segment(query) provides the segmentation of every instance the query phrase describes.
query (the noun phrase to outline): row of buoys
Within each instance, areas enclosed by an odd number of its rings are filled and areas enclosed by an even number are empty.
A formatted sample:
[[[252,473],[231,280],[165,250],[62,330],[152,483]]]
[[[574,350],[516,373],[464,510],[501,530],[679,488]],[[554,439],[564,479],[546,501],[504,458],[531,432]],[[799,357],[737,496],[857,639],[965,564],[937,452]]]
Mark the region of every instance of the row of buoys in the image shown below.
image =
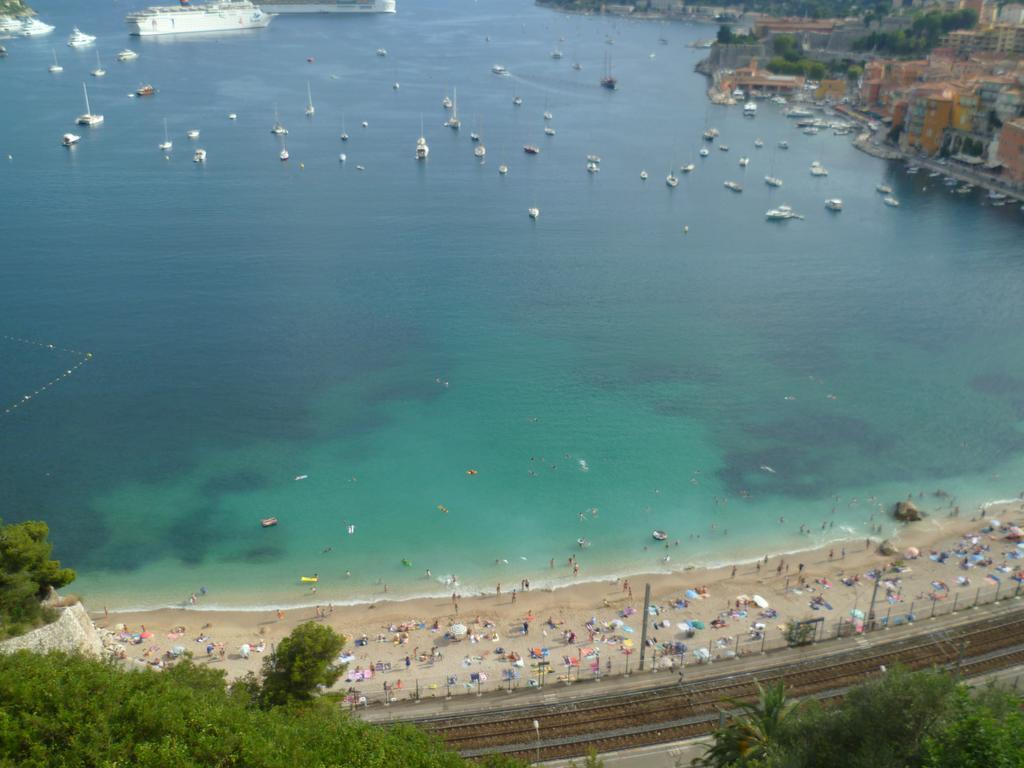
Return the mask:
[[[67,369],[61,374],[47,382],[30,393],[25,395],[4,409],[3,414],[8,416],[51,387],[70,376],[77,370],[92,359],[92,353],[79,351],[69,348],[58,347],[54,344],[31,339],[27,339],[8,335],[0,335],[0,339],[8,341],[76,355],[82,358],[79,362]]]

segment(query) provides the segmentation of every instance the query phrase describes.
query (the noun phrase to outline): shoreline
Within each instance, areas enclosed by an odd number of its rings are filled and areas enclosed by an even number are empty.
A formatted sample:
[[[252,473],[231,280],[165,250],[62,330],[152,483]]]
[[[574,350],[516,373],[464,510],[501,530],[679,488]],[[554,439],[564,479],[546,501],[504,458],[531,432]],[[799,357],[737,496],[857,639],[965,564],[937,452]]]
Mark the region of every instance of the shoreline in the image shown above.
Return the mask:
[[[242,652],[242,644],[272,646],[298,625],[310,620],[326,623],[346,636],[349,670],[383,666],[385,679],[441,680],[481,671],[498,681],[509,671],[508,653],[528,659],[532,647],[550,646],[553,660],[591,643],[615,672],[639,642],[644,582],[651,584],[652,603],[661,606],[658,620],[671,621],[669,626],[651,631],[655,642],[674,642],[681,637],[672,626],[685,619],[705,621],[706,626],[691,643],[739,648],[757,609],[732,609],[737,596],[761,594],[778,613],[762,621],[760,634],[778,643],[788,620],[822,617],[832,623],[867,605],[874,583],[865,574],[894,558],[879,553],[879,540],[853,538],[788,554],[777,554],[742,564],[599,579],[555,589],[522,589],[523,584],[504,584],[501,593],[379,600],[353,605],[323,603],[283,610],[221,610],[198,607],[116,612],[89,611],[97,626],[108,630],[147,631],[155,634],[145,643],[122,642],[113,646],[130,665],[152,664],[176,643],[193,653],[197,662],[224,669],[230,680],[259,669],[262,655]],[[1024,502],[1018,500],[987,503],[985,517],[930,516],[905,526],[890,540],[900,552],[913,545],[922,553],[898,579],[901,586],[889,606],[924,599],[936,582],[956,586],[956,558],[941,563],[928,559],[927,553],[975,533],[992,547],[992,567],[1011,568],[1006,557],[1017,554],[1002,536],[977,533],[993,516],[1005,523],[1024,520]],[[472,641],[454,641],[445,631],[456,623],[465,625]],[[970,573],[969,592],[990,586],[982,573]],[[808,599],[827,599],[828,611],[812,612]],[[688,606],[676,608],[688,590],[698,590],[705,598],[687,598]],[[633,631],[622,620],[636,624],[636,634],[622,635]],[[1023,566],[1015,559],[1011,567],[1016,574]],[[529,666],[521,674],[529,678]]]

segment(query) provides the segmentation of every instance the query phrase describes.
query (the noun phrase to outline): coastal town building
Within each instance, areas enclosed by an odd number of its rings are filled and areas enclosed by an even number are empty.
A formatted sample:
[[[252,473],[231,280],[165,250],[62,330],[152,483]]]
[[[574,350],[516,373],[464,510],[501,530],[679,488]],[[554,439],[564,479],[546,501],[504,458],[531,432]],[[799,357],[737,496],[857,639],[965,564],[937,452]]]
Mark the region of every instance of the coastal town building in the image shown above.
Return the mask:
[[[1024,120],[1015,120],[1005,124],[1001,130],[998,145],[998,159],[1002,166],[1003,171],[1008,178],[1018,184],[1024,184]]]
[[[728,79],[731,87],[737,87],[748,92],[776,93],[802,90],[806,79],[802,76],[796,75],[778,75],[759,68],[758,58],[752,58],[749,66],[736,68],[734,72]]]
[[[1001,53],[1024,57],[1024,26],[1017,24],[997,24],[985,28],[969,30],[957,30],[947,33],[941,41],[942,45],[952,49],[960,56],[978,52]]]

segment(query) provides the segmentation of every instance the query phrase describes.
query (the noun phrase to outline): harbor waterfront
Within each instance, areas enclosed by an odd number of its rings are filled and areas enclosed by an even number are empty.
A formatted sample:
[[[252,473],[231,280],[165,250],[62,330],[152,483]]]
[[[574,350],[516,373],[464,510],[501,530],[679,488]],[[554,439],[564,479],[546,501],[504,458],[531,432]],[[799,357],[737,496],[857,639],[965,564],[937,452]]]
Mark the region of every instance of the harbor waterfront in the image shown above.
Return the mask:
[[[7,41],[0,96],[16,119],[0,126],[4,280],[0,284],[0,517],[48,520],[57,557],[79,572],[74,591],[113,610],[179,605],[196,591],[200,608],[269,608],[494,590],[496,582],[559,586],[618,575],[742,561],[895,530],[885,509],[911,493],[937,514],[1019,494],[1024,460],[1024,308],[1016,298],[1024,263],[1019,206],[989,206],[983,193],[956,195],[938,179],[865,155],[828,130],[808,137],[767,101],[748,119],[740,106],[707,105],[691,41],[713,36],[714,27],[559,14],[521,2],[403,4],[397,14],[286,15],[265,28],[223,35],[128,38],[123,5],[96,7],[85,20],[72,2],[39,3],[35,9],[62,40],[75,25],[96,38],[109,73],[89,86],[90,108],[105,117],[68,150],[59,141],[73,127],[96,52],[60,47],[61,73],[50,73],[54,44],[42,37]],[[462,131],[448,130],[440,99],[457,89]],[[765,211],[786,205],[804,220],[766,222]],[[706,159],[697,155],[709,125],[721,132]],[[423,114],[429,160],[414,159]],[[486,163],[474,156],[470,130],[487,142]],[[901,207],[885,206],[877,185],[890,185]],[[600,87],[606,65],[615,72],[617,89]],[[127,45],[139,51],[136,60],[112,60]],[[152,98],[128,98],[144,84],[154,85]],[[288,140],[273,135],[276,108]],[[587,172],[588,155],[600,156],[600,172]]]

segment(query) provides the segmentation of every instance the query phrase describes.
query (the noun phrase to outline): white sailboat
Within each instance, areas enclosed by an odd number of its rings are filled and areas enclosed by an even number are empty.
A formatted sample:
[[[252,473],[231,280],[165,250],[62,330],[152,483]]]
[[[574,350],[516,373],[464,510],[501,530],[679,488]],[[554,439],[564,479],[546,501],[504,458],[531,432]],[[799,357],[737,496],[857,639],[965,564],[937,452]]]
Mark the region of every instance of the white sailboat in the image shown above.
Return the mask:
[[[52,73],[58,73],[63,72],[63,67],[59,64],[56,53],[55,48],[53,51],[54,63],[48,67],[48,71]]]
[[[342,130],[340,136],[340,140],[344,142],[349,139],[349,135],[345,129],[345,117],[343,112],[342,119]]]
[[[276,135],[287,135],[288,131],[279,120],[278,111],[275,104],[275,122],[270,132]]]
[[[95,77],[102,77],[106,75],[106,70],[102,66],[100,60],[99,52],[97,46],[96,53],[96,61],[97,65],[95,69],[91,71],[91,75]]]
[[[453,94],[451,111],[451,115],[444,125],[451,128],[454,130],[458,130],[461,126],[461,122],[458,117],[457,112],[457,89],[453,88]]]
[[[167,121],[164,117],[164,131],[165,135],[164,140],[158,147],[161,151],[167,152],[171,150],[173,146],[172,142],[169,138],[167,126]]]
[[[429,147],[424,136],[423,121],[423,117],[421,113],[421,130],[419,138],[417,140],[415,152],[415,156],[417,160],[426,160],[429,154]]]
[[[98,114],[92,114],[91,111],[87,90],[85,83],[83,81],[83,91],[85,99],[85,105],[86,109],[85,113],[77,117],[76,123],[80,125],[94,126],[103,123],[105,116]]]
[[[306,117],[312,117],[315,113],[315,109],[312,101],[311,94],[311,89],[309,81],[307,81],[307,105],[305,111]]]

